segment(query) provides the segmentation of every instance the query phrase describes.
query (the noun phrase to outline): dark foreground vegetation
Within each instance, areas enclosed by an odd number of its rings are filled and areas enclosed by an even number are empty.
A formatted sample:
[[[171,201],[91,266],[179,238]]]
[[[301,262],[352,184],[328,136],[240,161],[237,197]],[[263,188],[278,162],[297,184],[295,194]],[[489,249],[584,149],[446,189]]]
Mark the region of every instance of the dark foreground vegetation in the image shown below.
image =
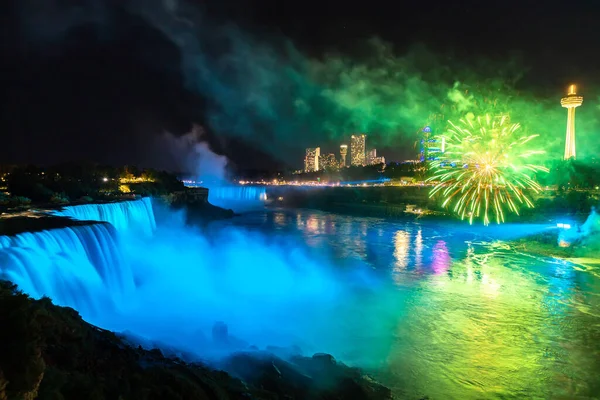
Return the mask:
[[[11,168],[0,174],[0,183],[4,191],[0,191],[0,205],[9,206],[14,206],[34,204],[66,204],[76,202],[109,201],[123,195],[160,196],[185,189],[183,183],[174,175],[167,172],[150,169],[140,169],[132,166],[116,167],[102,166],[91,164],[62,164],[50,167],[24,166]]]
[[[0,280],[0,400],[33,399],[51,400],[152,399],[161,400],[178,399],[391,399],[390,391],[361,374],[359,370],[337,363],[330,355],[316,355],[312,357],[293,356],[287,361],[272,354],[255,351],[235,354],[222,362],[231,374],[211,369],[201,364],[186,362],[172,355],[168,357],[156,349],[148,351],[131,345],[117,335],[86,323],[74,309],[54,306],[50,299],[34,300],[22,293],[10,282]]]

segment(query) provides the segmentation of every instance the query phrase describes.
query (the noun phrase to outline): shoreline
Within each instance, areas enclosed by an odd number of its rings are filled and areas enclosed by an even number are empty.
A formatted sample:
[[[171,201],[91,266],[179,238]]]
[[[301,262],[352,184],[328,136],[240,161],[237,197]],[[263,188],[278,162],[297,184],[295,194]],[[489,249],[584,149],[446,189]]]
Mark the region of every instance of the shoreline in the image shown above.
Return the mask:
[[[207,399],[234,399],[249,398],[263,400],[279,398],[300,399],[331,399],[384,400],[393,399],[390,389],[376,382],[361,370],[336,361],[331,355],[319,353],[309,357],[296,354],[285,357],[276,355],[274,351],[251,349],[232,353],[212,367],[168,349],[144,349],[124,336],[92,325],[83,320],[75,309],[54,305],[48,297],[36,300],[21,292],[9,281],[0,281],[0,307],[9,307],[16,312],[0,315],[5,340],[0,345],[0,364],[4,369],[0,368],[0,398],[58,398],[78,400],[84,398],[104,399],[129,398],[162,399],[188,398]]]
[[[33,346],[33,353],[7,360],[0,350],[1,366],[10,366],[0,372],[0,398],[29,397],[59,397],[67,399],[87,398],[93,394],[99,399],[128,398],[140,398],[132,392],[120,392],[123,379],[130,379],[127,388],[138,391],[149,391],[165,394],[155,398],[239,398],[270,399],[276,398],[307,399],[315,398],[381,400],[392,399],[391,391],[371,378],[362,370],[347,366],[328,354],[302,355],[298,352],[270,347],[262,351],[249,345],[231,353],[216,364],[202,364],[200,356],[175,350],[166,345],[155,344],[143,349],[145,341],[133,340],[130,336],[108,331],[85,322],[74,308],[55,306],[48,297],[36,300],[21,292],[11,282],[1,281],[0,290],[0,306],[15,310],[15,302],[21,302],[25,310],[19,315],[0,315],[0,322],[4,333],[12,338],[7,344],[18,348],[18,352],[25,352]],[[77,226],[107,223],[100,221],[80,221],[66,217],[53,216],[40,210],[22,213],[16,212],[0,220],[0,228],[11,237],[23,232],[34,232]],[[195,211],[194,222],[206,223],[216,219],[231,218],[234,213],[206,202],[178,205]],[[12,371],[34,374],[28,378],[16,379]],[[221,345],[227,345],[227,333],[219,338]],[[119,379],[110,373],[114,368],[120,373]],[[18,330],[24,325],[28,325],[27,334]],[[22,382],[18,388],[11,382]],[[167,208],[172,208],[172,204],[166,203]],[[66,359],[62,354],[70,354]]]
[[[115,357],[134,358],[137,363],[126,364],[133,370],[138,371],[139,364],[143,363],[142,369],[158,367],[167,371],[161,371],[158,378],[170,382],[174,379],[171,375],[193,376],[192,383],[185,383],[186,391],[188,386],[204,388],[208,379],[216,387],[212,393],[218,393],[225,398],[237,398],[248,395],[256,399],[279,398],[284,395],[293,398],[322,398],[324,392],[338,399],[348,398],[349,393],[355,399],[392,399],[390,390],[364,374],[360,369],[348,367],[336,361],[331,355],[321,354],[305,357],[296,354],[289,358],[278,357],[277,352],[254,349],[233,353],[232,357],[223,361],[222,367],[234,373],[228,373],[212,369],[204,364],[200,364],[191,359],[182,360],[176,353],[167,353],[165,347],[161,350],[138,347],[129,344],[118,334],[101,329],[83,321],[75,310],[56,306],[48,302],[43,312],[74,313],[75,324],[85,331],[98,331],[102,340],[107,340],[111,343],[110,350]],[[527,253],[560,258],[567,260],[592,262],[598,264],[600,260],[580,257],[575,259],[575,248],[563,248],[557,246],[558,230],[506,242],[517,249]],[[332,387],[330,382],[325,383],[320,380],[323,374],[335,377],[337,383]],[[216,209],[225,210],[207,203],[202,203],[197,206],[207,212]],[[422,216],[423,220],[439,219],[457,221],[449,216]],[[30,390],[45,390],[44,379],[45,369],[36,387]],[[51,358],[55,355],[45,355],[40,349],[42,361],[47,364],[46,358]],[[0,369],[0,399],[2,394],[3,373]],[[69,377],[80,372],[78,370],[67,372],[60,370]],[[154,377],[144,384],[155,385]],[[49,311],[48,307],[55,307],[62,310]],[[35,300],[28,298],[34,302],[43,302],[48,300]],[[78,221],[82,224],[94,222]],[[88,340],[91,334],[84,334]],[[356,392],[363,397],[355,397]],[[411,213],[404,213],[404,218]]]

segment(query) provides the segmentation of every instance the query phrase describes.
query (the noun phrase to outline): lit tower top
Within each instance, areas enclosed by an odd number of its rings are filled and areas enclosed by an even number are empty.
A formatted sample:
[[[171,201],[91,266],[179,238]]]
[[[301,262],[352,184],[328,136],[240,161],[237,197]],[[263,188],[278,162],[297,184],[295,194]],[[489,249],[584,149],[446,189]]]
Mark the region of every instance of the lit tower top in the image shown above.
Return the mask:
[[[566,138],[564,158],[566,160],[572,158],[576,158],[575,133],[575,108],[581,106],[584,98],[576,95],[576,85],[570,85],[568,90],[567,97],[563,97],[561,100],[561,106],[568,109],[567,119]]]
[[[347,166],[346,165],[346,159],[348,148],[349,147],[345,144],[342,144],[340,147],[341,165],[343,167]]]

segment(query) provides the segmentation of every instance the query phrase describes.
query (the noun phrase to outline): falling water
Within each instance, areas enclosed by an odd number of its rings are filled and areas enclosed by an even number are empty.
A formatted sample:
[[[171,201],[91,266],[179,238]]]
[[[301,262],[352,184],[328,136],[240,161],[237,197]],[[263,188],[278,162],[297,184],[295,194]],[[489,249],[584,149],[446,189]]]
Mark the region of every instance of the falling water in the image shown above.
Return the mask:
[[[114,227],[106,223],[95,223],[88,225],[68,227],[37,232],[26,232],[13,236],[0,236],[0,278],[12,281],[23,291],[36,298],[47,296],[60,305],[74,306],[80,311],[89,315],[96,311],[94,305],[99,303],[98,297],[108,293],[117,304],[132,291],[134,286],[132,272],[123,259],[117,233]]]
[[[209,201],[213,204],[222,207],[234,209],[236,211],[240,211],[262,207],[267,197],[265,187],[251,186],[217,186],[209,188]]]
[[[266,200],[266,191],[265,187],[245,186],[223,186],[211,188],[209,192],[210,200],[224,200],[247,201],[262,201]]]
[[[576,265],[561,260],[530,257],[497,240],[542,232],[548,226],[524,224],[485,228],[444,221],[405,221],[350,217],[307,210],[272,211],[247,214],[204,236],[182,225],[162,226],[151,236],[121,234],[141,223],[148,232],[155,226],[149,200],[116,204],[68,207],[62,212],[78,219],[104,219],[116,224],[100,223],[0,237],[0,278],[12,280],[33,297],[48,295],[58,304],[74,307],[90,322],[115,331],[129,331],[210,357],[217,349],[204,335],[216,320],[226,321],[232,334],[260,347],[298,345],[306,352],[327,351],[348,363],[377,369],[382,377],[402,398],[596,398],[600,390],[598,379],[600,346],[593,338],[600,337],[599,262]],[[248,197],[254,188],[239,188],[238,198]]]
[[[55,211],[54,215],[73,218],[73,219],[87,221],[102,221],[110,223],[121,233],[134,231],[145,235],[150,236],[156,227],[156,224],[150,198],[144,198],[140,200],[101,204],[96,204],[68,206],[59,211]]]
[[[34,232],[26,232],[13,236],[0,236],[0,276],[17,284],[20,289],[34,297],[48,296],[58,304],[75,307],[85,315],[94,315],[100,304],[110,303],[123,306],[133,290],[135,285],[132,271],[124,256],[118,234],[139,234],[151,236],[156,226],[151,200],[146,198],[140,200],[114,203],[68,206],[59,211],[55,211],[53,215],[86,221],[95,221],[95,223]]]

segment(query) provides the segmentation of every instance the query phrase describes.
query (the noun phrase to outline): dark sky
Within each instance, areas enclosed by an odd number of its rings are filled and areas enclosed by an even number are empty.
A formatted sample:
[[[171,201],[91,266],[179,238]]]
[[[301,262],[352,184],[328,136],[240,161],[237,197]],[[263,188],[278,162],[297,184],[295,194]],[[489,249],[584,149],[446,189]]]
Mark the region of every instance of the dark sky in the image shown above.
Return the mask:
[[[78,160],[115,164],[136,164],[173,169],[177,168],[156,139],[165,130],[179,136],[189,131],[193,122],[205,126],[213,148],[229,157],[236,166],[251,168],[272,168],[282,166],[299,166],[304,147],[313,145],[317,134],[309,127],[294,133],[295,126],[281,110],[298,99],[297,87],[288,98],[284,86],[266,123],[249,109],[224,106],[227,97],[245,93],[257,83],[228,78],[227,69],[214,78],[210,75],[232,48],[220,44],[219,33],[234,28],[238,38],[253,37],[246,51],[254,56],[253,49],[263,44],[277,53],[284,43],[292,43],[305,60],[321,60],[329,53],[343,54],[362,63],[359,43],[374,36],[392,44],[394,52],[400,58],[418,43],[434,53],[474,63],[484,60],[500,65],[515,58],[526,67],[526,89],[554,97],[572,80],[591,86],[600,70],[600,30],[598,26],[600,7],[595,1],[459,1],[332,1],[225,0],[219,1],[179,0],[6,0],[2,2],[2,90],[0,163],[53,163]],[[410,157],[409,146],[392,147],[387,141],[379,150],[391,158]],[[193,32],[202,46],[201,51],[177,41]],[[203,75],[202,85],[190,81],[190,59],[193,63]],[[317,110],[313,105],[311,119],[326,118],[326,109]],[[287,70],[278,59],[278,81]],[[290,129],[280,130],[272,128],[279,120]],[[330,135],[322,140],[325,146],[336,144]],[[236,62],[256,62],[239,54]],[[206,89],[211,81],[221,83]]]

